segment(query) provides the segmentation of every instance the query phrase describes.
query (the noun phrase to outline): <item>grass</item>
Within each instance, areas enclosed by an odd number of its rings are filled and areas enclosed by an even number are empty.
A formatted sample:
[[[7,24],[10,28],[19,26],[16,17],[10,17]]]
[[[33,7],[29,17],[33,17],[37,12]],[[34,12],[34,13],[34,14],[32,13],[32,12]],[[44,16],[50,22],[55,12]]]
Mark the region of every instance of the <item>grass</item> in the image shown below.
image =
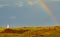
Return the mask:
[[[0,37],[21,37],[20,34],[16,34],[10,33],[2,33],[1,32]]]
[[[53,26],[49,27],[28,27],[16,28],[10,28],[8,29],[4,28],[0,28],[0,37],[60,37],[60,26]]]

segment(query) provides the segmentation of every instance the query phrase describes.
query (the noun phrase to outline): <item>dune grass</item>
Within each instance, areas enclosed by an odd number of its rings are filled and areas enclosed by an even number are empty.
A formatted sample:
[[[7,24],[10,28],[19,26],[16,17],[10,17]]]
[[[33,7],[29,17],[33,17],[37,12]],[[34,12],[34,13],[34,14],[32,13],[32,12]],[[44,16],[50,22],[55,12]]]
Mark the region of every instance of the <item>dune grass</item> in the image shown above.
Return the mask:
[[[10,29],[10,31],[6,30],[6,28],[0,28],[0,37],[60,37],[60,26],[49,26],[49,27],[22,27],[22,28],[9,28]],[[10,31],[13,31],[11,34]],[[7,32],[4,32],[4,31],[7,31]],[[1,33],[3,31],[3,33]],[[11,30],[11,29],[13,29]],[[9,32],[7,33],[7,32]],[[15,32],[17,32],[15,33]],[[13,33],[14,32],[14,33]],[[21,33],[22,32],[22,33]]]

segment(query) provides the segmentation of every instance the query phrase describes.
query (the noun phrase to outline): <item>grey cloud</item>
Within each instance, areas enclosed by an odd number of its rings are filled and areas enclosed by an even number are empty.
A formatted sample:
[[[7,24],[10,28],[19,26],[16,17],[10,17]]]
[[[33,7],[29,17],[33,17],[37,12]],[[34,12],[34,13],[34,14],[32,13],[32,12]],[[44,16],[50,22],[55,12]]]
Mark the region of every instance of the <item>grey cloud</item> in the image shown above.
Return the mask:
[[[38,2],[36,0],[0,0],[0,7],[3,7],[6,6],[7,3],[9,6],[11,6],[11,7],[19,7],[19,6],[21,7],[21,6],[23,6],[23,4],[28,6],[29,5],[30,6],[30,5],[33,5],[37,3],[38,4]],[[54,2],[50,0],[42,0],[45,1],[47,5],[50,7],[57,7],[57,6],[60,7],[59,3],[60,4],[60,2]],[[29,1],[33,1],[28,4]],[[19,3],[20,2],[22,1],[23,3]],[[17,6],[16,3],[18,3]],[[59,6],[58,5],[59,5]]]
[[[34,5],[36,2],[37,4],[36,0],[0,0],[0,4],[4,5],[2,4],[6,5],[7,4],[10,6],[15,7],[19,7],[20,5],[20,7],[24,5],[28,5],[26,6],[30,5]],[[31,2],[28,4],[29,1],[33,1]],[[24,3],[21,3],[22,2]],[[17,3],[17,4],[16,5],[16,3]]]
[[[0,4],[3,5],[9,4],[7,5],[11,6],[14,6],[15,4],[18,0],[0,0]]]

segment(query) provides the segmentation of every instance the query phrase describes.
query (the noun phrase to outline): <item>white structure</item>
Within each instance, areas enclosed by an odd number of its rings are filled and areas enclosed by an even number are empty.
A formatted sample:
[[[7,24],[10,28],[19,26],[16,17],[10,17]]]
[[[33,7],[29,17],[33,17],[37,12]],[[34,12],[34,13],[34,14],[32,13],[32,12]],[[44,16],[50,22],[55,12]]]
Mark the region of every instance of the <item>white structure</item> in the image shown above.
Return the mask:
[[[9,28],[9,24],[7,24],[7,28]]]

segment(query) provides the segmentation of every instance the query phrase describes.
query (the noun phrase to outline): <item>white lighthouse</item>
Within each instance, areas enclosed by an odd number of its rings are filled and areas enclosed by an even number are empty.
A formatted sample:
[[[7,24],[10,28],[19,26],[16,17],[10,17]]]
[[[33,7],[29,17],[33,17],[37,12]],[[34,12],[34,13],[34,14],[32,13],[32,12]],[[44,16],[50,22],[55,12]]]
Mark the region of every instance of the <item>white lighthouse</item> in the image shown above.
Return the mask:
[[[8,29],[10,27],[8,23],[7,26]]]

